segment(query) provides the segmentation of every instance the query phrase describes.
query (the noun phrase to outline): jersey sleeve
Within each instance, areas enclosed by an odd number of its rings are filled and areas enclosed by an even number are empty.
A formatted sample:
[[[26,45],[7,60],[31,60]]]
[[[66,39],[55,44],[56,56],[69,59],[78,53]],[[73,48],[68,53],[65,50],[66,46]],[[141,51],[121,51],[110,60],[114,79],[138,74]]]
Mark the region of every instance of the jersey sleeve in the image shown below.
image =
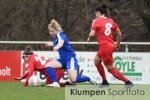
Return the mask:
[[[96,19],[94,20],[93,21],[91,29],[93,29],[95,31],[99,30],[98,29],[98,23]]]
[[[64,34],[60,33],[57,34],[58,40],[58,41],[61,40],[65,41],[65,37]]]
[[[34,71],[34,62],[29,62],[28,68],[29,72]]]
[[[36,61],[32,58],[31,58],[28,64],[28,74],[26,80],[24,84],[24,86],[27,86],[28,85],[28,81],[29,79],[32,75],[34,71],[34,61]]]

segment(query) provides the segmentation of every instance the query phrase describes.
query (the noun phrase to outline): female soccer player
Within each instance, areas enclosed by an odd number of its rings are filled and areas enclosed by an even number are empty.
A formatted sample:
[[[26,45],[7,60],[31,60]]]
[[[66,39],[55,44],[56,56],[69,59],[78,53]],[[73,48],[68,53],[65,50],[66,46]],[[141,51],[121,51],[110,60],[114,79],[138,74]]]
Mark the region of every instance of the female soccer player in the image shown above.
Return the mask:
[[[89,42],[91,37],[97,35],[99,50],[97,54],[94,59],[95,66],[96,66],[99,73],[102,77],[103,81],[101,85],[101,86],[105,85],[109,85],[106,78],[103,66],[102,64],[102,60],[107,69],[109,73],[110,73],[115,77],[120,80],[121,80],[127,84],[125,85],[133,85],[133,83],[131,82],[125,77],[117,70],[116,69],[113,65],[113,58],[112,53],[113,55],[114,50],[119,50],[120,46],[120,42],[121,40],[122,34],[119,28],[115,22],[112,19],[105,17],[105,13],[107,12],[107,6],[106,4],[102,4],[97,6],[95,11],[96,19],[93,21],[91,30],[89,34],[89,36],[87,40]],[[115,46],[113,38],[114,31],[115,32],[117,33],[117,45]]]
[[[59,56],[60,58],[56,61],[50,62],[46,64],[46,69],[47,73],[53,73],[53,74],[50,75],[48,74],[51,79],[52,79],[53,83],[48,86],[52,87],[50,86],[56,86],[58,85],[55,73],[54,73],[54,69],[67,69],[68,76],[71,82],[73,83],[80,82],[84,82],[88,81],[94,84],[94,81],[89,78],[89,77],[81,75],[77,75],[78,63],[77,58],[76,60],[76,55],[69,42],[60,25],[57,21],[53,19],[53,21],[52,19],[49,25],[48,24],[49,34],[53,37],[54,37],[53,43],[51,42],[45,44],[46,47],[50,47],[53,46],[53,50],[59,52]]]
[[[52,61],[42,56],[40,56],[36,54],[35,55],[32,51],[32,48],[29,46],[27,46],[25,51],[23,52],[23,56],[22,56],[24,60],[24,62],[28,64],[28,72],[26,74],[19,78],[15,77],[14,79],[18,80],[22,80],[22,79],[26,78],[26,80],[24,84],[24,86],[28,86],[28,81],[31,76],[32,76],[34,71],[38,71],[42,73],[44,76],[45,74],[46,80],[46,85],[51,83],[51,79],[49,78],[47,73],[45,69],[45,64],[49,62],[53,62]],[[64,74],[64,70],[57,70],[59,71],[55,71],[57,78],[57,80],[61,80],[60,79]],[[63,85],[65,84],[60,84]]]

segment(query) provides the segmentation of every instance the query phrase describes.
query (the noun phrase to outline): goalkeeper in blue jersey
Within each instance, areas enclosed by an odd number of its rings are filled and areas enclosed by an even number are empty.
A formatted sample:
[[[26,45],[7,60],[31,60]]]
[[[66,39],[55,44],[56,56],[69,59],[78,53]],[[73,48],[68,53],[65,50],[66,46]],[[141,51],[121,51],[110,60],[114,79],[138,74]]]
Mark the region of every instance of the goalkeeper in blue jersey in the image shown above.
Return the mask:
[[[53,42],[46,43],[45,46],[48,47],[53,47],[54,52],[55,51],[58,51],[59,55],[60,58],[56,61],[51,62],[46,64],[46,69],[47,73],[52,73],[48,75],[52,80],[53,83],[46,86],[53,87],[59,87],[59,85],[57,81],[56,75],[55,74],[54,69],[67,69],[67,71],[69,79],[72,83],[81,82],[85,82],[87,81],[93,83],[91,84],[96,84],[95,82],[88,77],[86,76],[81,75],[77,75],[78,63],[77,58],[76,60],[76,55],[69,42],[67,38],[63,32],[63,31],[60,25],[57,21],[53,19],[53,21],[52,19],[49,25],[48,24],[49,33],[53,38],[54,36],[54,38]]]

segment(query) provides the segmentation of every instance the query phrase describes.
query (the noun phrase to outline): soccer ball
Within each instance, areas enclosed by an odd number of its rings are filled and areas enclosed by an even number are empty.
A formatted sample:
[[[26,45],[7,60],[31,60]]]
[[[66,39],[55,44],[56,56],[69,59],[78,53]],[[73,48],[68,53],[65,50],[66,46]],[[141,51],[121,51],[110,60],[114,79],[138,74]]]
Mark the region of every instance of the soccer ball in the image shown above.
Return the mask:
[[[40,86],[40,79],[35,75],[34,75],[30,77],[28,82],[29,86]]]

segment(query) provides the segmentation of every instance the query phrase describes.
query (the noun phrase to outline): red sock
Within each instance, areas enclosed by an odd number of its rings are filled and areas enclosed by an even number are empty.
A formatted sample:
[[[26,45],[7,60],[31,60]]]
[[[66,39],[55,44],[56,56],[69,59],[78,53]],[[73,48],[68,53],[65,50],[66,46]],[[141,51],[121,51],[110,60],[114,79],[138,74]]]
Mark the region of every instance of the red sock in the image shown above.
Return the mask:
[[[64,70],[56,70],[56,75],[58,82],[59,82],[61,78],[64,74]]]
[[[101,64],[100,64],[96,66],[98,71],[101,76],[103,80],[106,80],[106,77],[103,65]]]
[[[46,85],[51,84],[52,83],[51,79],[49,79],[48,75],[46,78]]]
[[[42,70],[37,70],[39,71],[43,74],[45,75],[46,79],[46,85],[49,84],[51,84],[52,83],[51,78],[50,80],[47,74],[45,69],[40,69]],[[64,74],[64,70],[58,70],[56,71],[56,75],[58,82],[59,82],[61,78]],[[63,83],[62,82],[62,84],[63,84]]]
[[[56,76],[59,83],[61,87],[64,87],[65,85],[65,83],[61,82],[59,82],[61,78],[64,74],[64,70],[56,70]]]
[[[61,82],[59,82],[59,84],[61,87],[65,87],[65,83]]]
[[[109,72],[110,73],[116,78],[125,82],[127,82],[129,80],[125,77],[124,77],[122,73],[121,73],[117,70],[116,69],[114,66],[113,68],[111,68],[108,70]]]

